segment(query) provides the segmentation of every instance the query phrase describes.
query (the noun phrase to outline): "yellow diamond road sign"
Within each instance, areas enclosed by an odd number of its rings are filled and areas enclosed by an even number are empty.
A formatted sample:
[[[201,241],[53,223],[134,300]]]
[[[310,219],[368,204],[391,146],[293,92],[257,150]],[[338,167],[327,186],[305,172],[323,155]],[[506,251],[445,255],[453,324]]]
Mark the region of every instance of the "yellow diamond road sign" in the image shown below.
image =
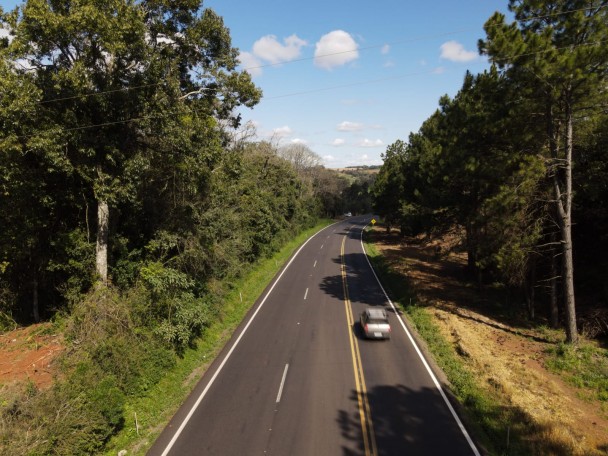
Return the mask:
[[[371,220],[372,225],[375,225],[376,224],[376,220],[374,219]]]

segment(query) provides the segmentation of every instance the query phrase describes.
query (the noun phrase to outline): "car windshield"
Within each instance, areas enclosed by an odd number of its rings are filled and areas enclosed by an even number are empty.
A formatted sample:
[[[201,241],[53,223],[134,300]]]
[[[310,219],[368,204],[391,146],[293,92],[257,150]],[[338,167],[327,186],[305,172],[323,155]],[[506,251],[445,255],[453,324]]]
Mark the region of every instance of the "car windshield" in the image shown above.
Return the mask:
[[[368,321],[373,324],[381,324],[386,323],[388,322],[384,319],[374,318],[370,318]]]

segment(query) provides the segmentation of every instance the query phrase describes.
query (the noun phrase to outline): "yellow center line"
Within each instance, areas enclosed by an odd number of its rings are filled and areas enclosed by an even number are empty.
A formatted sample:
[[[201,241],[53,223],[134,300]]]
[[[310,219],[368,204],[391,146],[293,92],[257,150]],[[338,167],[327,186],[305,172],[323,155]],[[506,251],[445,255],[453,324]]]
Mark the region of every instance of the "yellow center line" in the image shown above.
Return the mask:
[[[351,303],[349,298],[344,250],[346,235],[342,241],[341,252],[341,268],[346,316],[349,329],[349,335],[357,395],[359,412],[362,430],[365,453],[366,456],[373,456],[377,455],[377,449],[375,435],[367,393],[359,347],[354,332],[354,320]]]

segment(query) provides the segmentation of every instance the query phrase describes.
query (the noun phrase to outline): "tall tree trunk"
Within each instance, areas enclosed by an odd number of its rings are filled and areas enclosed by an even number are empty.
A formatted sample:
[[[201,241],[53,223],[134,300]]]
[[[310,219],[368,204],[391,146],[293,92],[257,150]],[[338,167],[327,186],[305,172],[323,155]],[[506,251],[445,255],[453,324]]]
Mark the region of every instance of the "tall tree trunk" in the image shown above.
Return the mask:
[[[525,286],[526,290],[526,298],[527,304],[528,316],[530,320],[535,320],[535,296],[536,274],[536,258],[533,254],[530,259],[529,270],[526,278],[526,282]]]
[[[553,185],[556,211],[557,215],[556,219],[560,229],[562,252],[562,277],[565,323],[567,343],[578,344],[578,336],[576,318],[573,271],[571,220],[572,192],[572,161],[573,143],[572,106],[567,98],[565,114],[565,157],[561,158],[559,152],[558,133],[554,127],[555,120],[550,105],[548,109],[548,122],[550,147],[555,169],[553,173]]]
[[[97,232],[96,255],[96,271],[102,283],[107,285],[108,273],[108,243],[109,221],[109,211],[108,202],[99,200],[98,203],[98,225]]]
[[[563,180],[564,190],[560,186],[560,173],[556,171],[553,178],[555,198],[561,235],[562,255],[562,278],[566,333],[567,341],[574,344],[578,343],[578,337],[575,306],[573,260],[573,251],[571,227],[572,185],[572,152],[573,148],[572,123],[572,110],[569,103],[566,109],[566,121],[565,156],[559,167],[563,169]]]
[[[567,341],[574,344],[578,344],[578,336],[576,319],[575,300],[574,290],[573,269],[572,243],[571,230],[571,222],[569,216],[563,221],[564,225],[562,229],[563,240],[562,244],[563,248],[563,259],[562,263],[563,275],[564,301],[566,322],[566,329]]]
[[[556,251],[552,248],[551,257],[551,266],[550,289],[550,324],[552,328],[557,329],[559,326],[559,318],[558,295],[558,286],[557,279],[559,269],[557,265]],[[556,238],[554,234],[552,234],[551,237],[552,242],[555,242]]]
[[[483,279],[483,271],[478,267],[479,228],[473,223],[469,221],[465,225],[466,238],[467,260],[467,272],[468,276],[475,279],[477,283],[478,289],[482,289]]]
[[[35,277],[32,283],[32,304],[33,318],[35,323],[39,323],[40,321],[39,302],[38,285],[38,281]]]

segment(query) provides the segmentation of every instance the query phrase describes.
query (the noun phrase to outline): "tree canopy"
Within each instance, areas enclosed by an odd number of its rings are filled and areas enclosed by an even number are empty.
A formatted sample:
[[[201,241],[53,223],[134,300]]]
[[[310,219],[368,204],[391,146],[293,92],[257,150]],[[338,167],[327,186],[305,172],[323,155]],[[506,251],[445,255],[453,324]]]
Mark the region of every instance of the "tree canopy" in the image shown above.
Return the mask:
[[[479,75],[466,74],[462,87],[453,99],[446,96],[440,100],[440,107],[406,143],[399,141],[389,147],[375,189],[376,207],[390,224],[400,224],[405,235],[436,231],[455,226],[463,228],[469,271],[482,281],[484,277],[498,279],[523,291],[531,317],[534,313],[534,293],[536,289],[550,290],[552,304],[558,299],[556,288],[542,284],[560,282],[563,317],[568,341],[576,343],[578,337],[575,306],[574,254],[588,258],[589,240],[575,248],[572,231],[588,232],[587,226],[574,228],[573,216],[584,215],[586,223],[605,225],[604,211],[589,211],[595,204],[586,177],[591,172],[592,182],[604,182],[605,175],[596,160],[605,155],[601,145],[606,127],[605,120],[607,63],[608,3],[601,1],[510,0],[509,6],[517,21],[507,25],[504,14],[496,13],[485,24],[487,39],[478,41],[480,52],[489,56],[492,67]],[[561,259],[561,268],[553,265],[555,258]],[[552,320],[556,325],[556,309],[552,309]]]

